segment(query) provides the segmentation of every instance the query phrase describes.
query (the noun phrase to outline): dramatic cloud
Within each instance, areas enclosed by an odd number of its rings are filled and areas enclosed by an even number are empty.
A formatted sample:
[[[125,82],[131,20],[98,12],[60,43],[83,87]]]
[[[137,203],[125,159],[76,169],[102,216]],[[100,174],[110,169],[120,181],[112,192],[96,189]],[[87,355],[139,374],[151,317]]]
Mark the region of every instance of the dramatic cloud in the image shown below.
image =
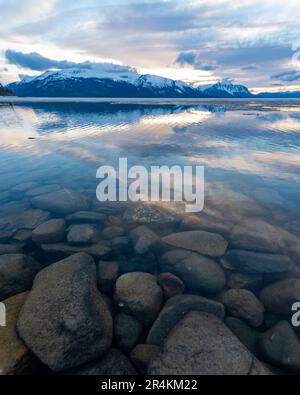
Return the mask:
[[[270,76],[283,72],[292,66],[293,46],[300,36],[300,13],[299,0],[286,0],[283,7],[282,0],[241,0],[237,1],[227,0],[136,0],[77,0],[73,2],[62,0],[50,0],[38,3],[34,0],[0,0],[1,19],[0,32],[0,68],[8,67],[7,78],[12,79],[29,69],[36,72],[51,68],[63,68],[89,60],[93,62],[114,61],[140,68],[166,74],[172,78],[182,72],[184,80],[202,81],[207,83],[225,78],[234,78],[237,82],[245,83],[251,87],[260,87],[271,86]],[[287,85],[294,80],[285,80]]]
[[[64,69],[73,67],[77,66],[78,67],[84,67],[84,64],[80,64],[73,62],[66,61],[66,60],[62,61],[58,61],[48,58],[44,57],[37,53],[27,53],[27,54],[20,52],[11,50],[7,50],[5,53],[6,59],[8,63],[23,67],[23,68],[38,71],[43,71],[51,69]]]
[[[200,54],[195,52],[181,52],[176,59],[175,63],[179,64],[180,65],[188,65],[192,66],[196,69],[197,69],[205,71],[212,71],[217,69],[218,67],[217,65],[212,63],[208,63],[202,60]]]

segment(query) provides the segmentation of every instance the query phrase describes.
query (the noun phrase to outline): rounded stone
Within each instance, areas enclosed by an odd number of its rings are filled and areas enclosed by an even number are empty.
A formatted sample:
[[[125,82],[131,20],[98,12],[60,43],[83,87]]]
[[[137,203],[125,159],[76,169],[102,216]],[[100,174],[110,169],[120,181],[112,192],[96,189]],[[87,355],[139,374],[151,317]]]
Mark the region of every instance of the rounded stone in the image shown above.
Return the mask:
[[[146,326],[150,325],[155,319],[161,308],[163,298],[162,291],[157,282],[155,277],[148,273],[136,272],[134,273],[128,273],[123,275],[118,279],[116,284],[115,299],[119,307],[129,314],[133,315],[135,317]]]
[[[65,221],[62,219],[52,219],[42,224],[35,229],[32,233],[32,239],[35,243],[40,244],[47,243],[56,243],[61,241],[64,239],[65,231]]]
[[[227,309],[232,316],[243,319],[250,325],[254,327],[259,327],[263,323],[264,319],[264,306],[256,297],[251,291],[244,289],[232,289],[225,292],[222,298],[222,300]]]

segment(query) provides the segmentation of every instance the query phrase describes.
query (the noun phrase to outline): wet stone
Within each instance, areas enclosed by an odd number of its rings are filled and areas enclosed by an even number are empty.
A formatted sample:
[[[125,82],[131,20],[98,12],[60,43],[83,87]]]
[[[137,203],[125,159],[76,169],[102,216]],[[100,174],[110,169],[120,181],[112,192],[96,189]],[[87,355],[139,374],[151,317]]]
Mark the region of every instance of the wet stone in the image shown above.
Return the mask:
[[[258,327],[263,324],[264,318],[264,307],[262,304],[251,291],[244,289],[232,289],[225,292],[222,298],[222,301],[231,315],[237,318],[243,319],[250,325],[254,327]]]
[[[96,286],[96,267],[92,258],[88,254],[80,253],[52,265],[41,271],[35,279],[33,287],[22,309],[18,322],[18,333],[28,347],[42,362],[55,371],[61,371],[73,368],[101,357],[110,349],[112,338],[112,318],[106,304]]]
[[[42,224],[38,227],[32,232],[32,239],[35,243],[39,244],[48,243],[55,243],[59,242],[63,240],[65,235],[65,221],[62,219],[53,219],[51,220],[46,222]]]
[[[268,223],[262,220],[258,219],[248,219],[246,223],[239,224],[234,227],[230,235],[230,242],[231,246],[237,249],[244,249],[253,251],[262,252],[278,253],[284,245],[284,243],[280,234],[277,229]]]
[[[162,256],[159,261],[161,272],[169,272],[179,277],[184,283],[187,289],[192,290],[198,293],[212,294],[220,292],[225,286],[226,280],[225,275],[221,267],[213,260],[193,252],[184,250],[172,250]]]
[[[69,189],[60,189],[60,190],[37,196],[31,199],[31,202],[33,206],[40,209],[45,210],[58,214],[70,214],[79,211],[85,211],[89,209],[90,204],[88,199],[83,195],[73,190]]]
[[[153,375],[235,375],[271,374],[269,370],[250,353],[225,325],[220,319],[215,316],[205,313],[193,311],[187,314],[176,326],[165,341],[162,351],[150,363],[148,370],[148,374]]]
[[[259,273],[282,273],[288,271],[292,269],[294,265],[290,258],[286,256],[281,255],[261,253],[253,252],[242,250],[229,250],[225,257],[228,262],[237,270],[244,273],[248,273],[252,274]]]
[[[77,246],[96,243],[99,239],[100,238],[100,234],[99,230],[97,230],[95,226],[87,224],[78,224],[76,225],[71,225],[69,228],[67,236],[67,240],[69,244]]]
[[[111,240],[115,238],[124,236],[125,234],[125,229],[119,226],[111,226],[109,227],[104,228],[101,235],[102,239],[107,240]]]
[[[144,254],[149,252],[152,246],[153,246],[159,241],[159,237],[150,229],[146,226],[139,226],[131,231],[130,233],[130,237],[134,246],[134,252],[137,254]]]
[[[176,248],[180,248],[193,251],[198,253],[212,257],[220,257],[224,255],[226,251],[228,244],[226,240],[220,235],[204,231],[186,231],[188,232],[175,233],[167,236],[162,239],[162,242]]]
[[[259,349],[262,357],[269,363],[289,369],[289,371],[300,371],[300,341],[290,324],[286,321],[281,321],[266,332],[259,336]]]
[[[191,311],[197,311],[209,313],[215,315],[221,319],[223,319],[225,315],[224,306],[220,303],[213,300],[202,297],[201,296],[184,294],[176,296],[168,300],[153,325],[147,337],[147,343],[159,346],[161,346],[170,332],[185,315]]]
[[[134,273],[128,273],[123,275],[117,280],[114,298],[118,306],[126,313],[132,315],[140,321],[143,325],[148,326],[154,321],[160,310],[163,298],[162,291],[153,275],[146,273],[141,273],[138,272]]]
[[[264,288],[261,292],[259,296],[260,299],[263,303],[267,310],[273,313],[278,314],[290,315],[293,303],[300,301],[300,279],[288,279],[286,280],[280,281],[272,284]]]

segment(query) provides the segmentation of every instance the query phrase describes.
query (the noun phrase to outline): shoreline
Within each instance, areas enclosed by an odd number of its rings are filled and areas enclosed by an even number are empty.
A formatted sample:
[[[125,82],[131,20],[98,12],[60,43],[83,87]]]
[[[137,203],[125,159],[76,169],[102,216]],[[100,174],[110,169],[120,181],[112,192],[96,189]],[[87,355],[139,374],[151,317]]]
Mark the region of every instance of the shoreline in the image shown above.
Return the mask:
[[[198,104],[214,102],[228,103],[229,102],[241,102],[245,103],[250,102],[282,102],[286,103],[293,102],[300,103],[300,98],[190,98],[192,99],[184,98],[108,98],[90,98],[80,97],[76,98],[70,97],[20,97],[10,96],[8,97],[0,97],[0,104],[36,103],[99,103],[122,104],[150,104],[154,105],[175,104]]]

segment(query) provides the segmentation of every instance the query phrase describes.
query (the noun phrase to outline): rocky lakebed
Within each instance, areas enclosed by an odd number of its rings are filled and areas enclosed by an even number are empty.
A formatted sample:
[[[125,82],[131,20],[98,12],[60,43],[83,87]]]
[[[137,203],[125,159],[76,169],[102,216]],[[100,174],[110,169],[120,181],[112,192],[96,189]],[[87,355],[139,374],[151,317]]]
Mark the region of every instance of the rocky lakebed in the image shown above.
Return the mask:
[[[16,185],[0,193],[0,300],[6,307],[6,326],[0,327],[0,374],[9,375],[167,375],[260,375],[295,374],[300,373],[300,329],[292,325],[292,304],[300,301],[300,249],[298,228],[279,227],[274,217],[263,218],[248,212],[246,220],[242,222],[232,213],[230,220],[222,218],[222,213],[208,204],[202,213],[190,215],[177,208],[147,203],[99,203],[91,192],[66,188],[56,184],[40,185],[30,182]]]

